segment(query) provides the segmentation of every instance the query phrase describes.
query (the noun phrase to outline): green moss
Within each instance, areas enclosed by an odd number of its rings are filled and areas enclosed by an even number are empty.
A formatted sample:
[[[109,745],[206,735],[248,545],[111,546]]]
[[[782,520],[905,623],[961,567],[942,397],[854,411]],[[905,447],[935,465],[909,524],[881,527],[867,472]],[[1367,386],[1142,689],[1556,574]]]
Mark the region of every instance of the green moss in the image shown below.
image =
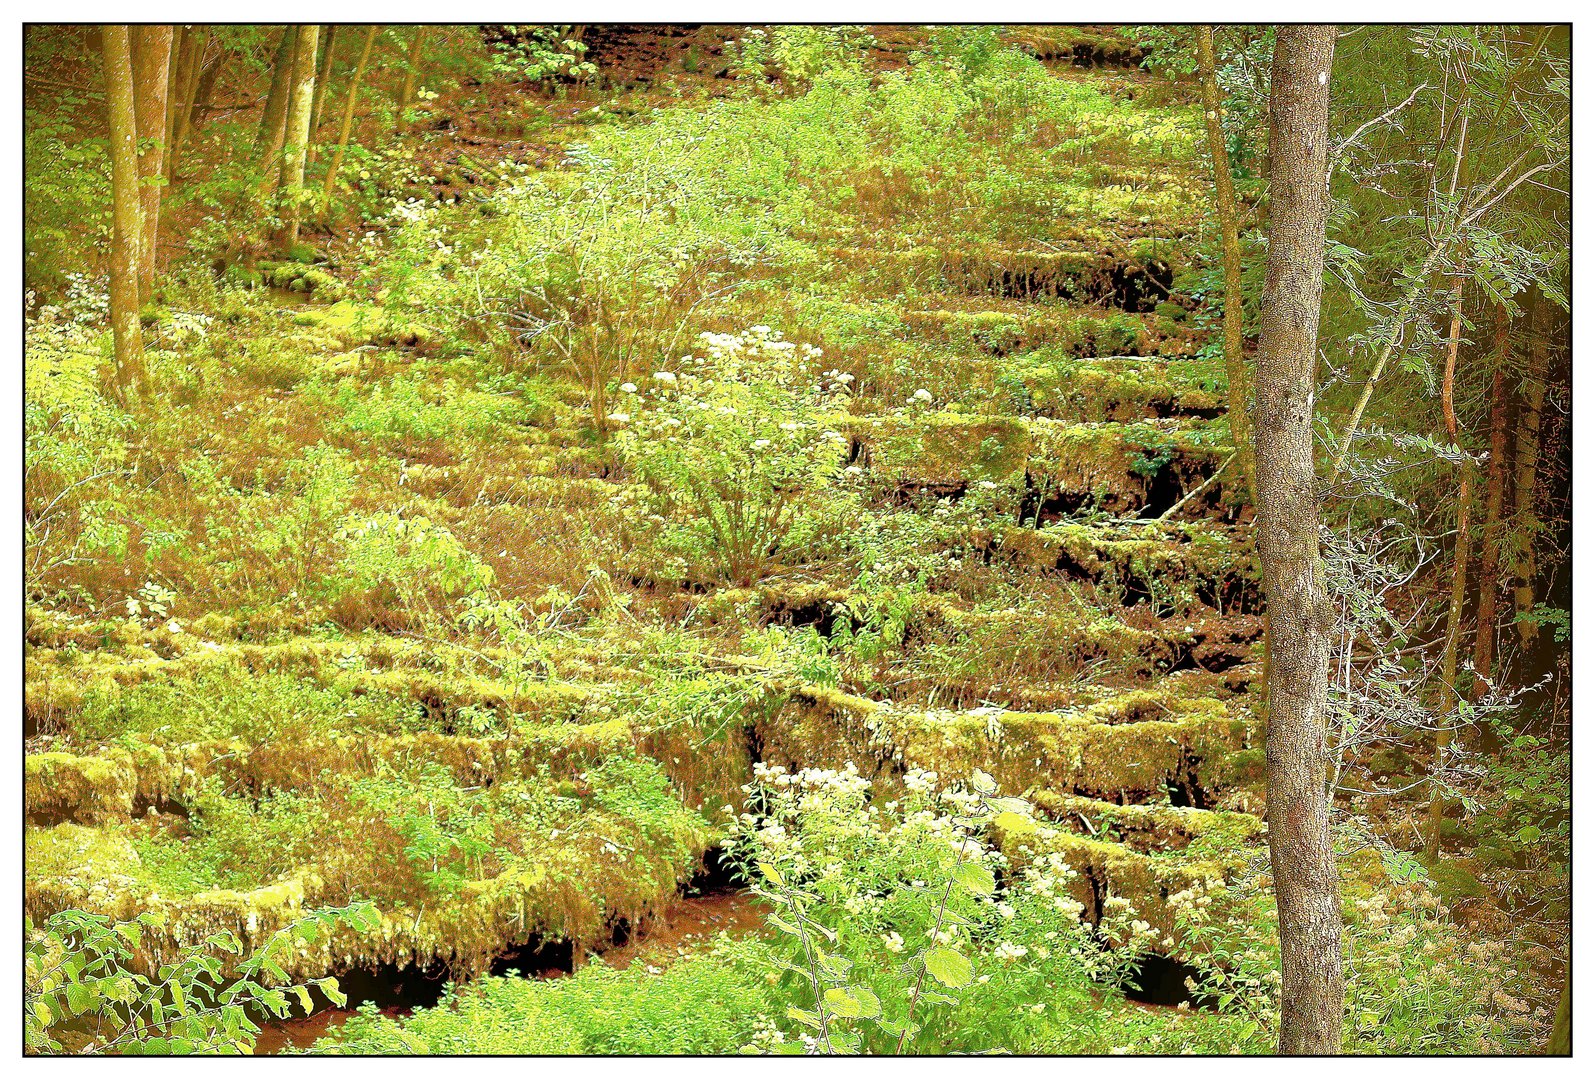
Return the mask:
[[[1471,870],[1462,862],[1450,860],[1442,860],[1428,867],[1428,873],[1443,901],[1448,905],[1454,905],[1462,900],[1487,896],[1487,890]]]
[[[29,819],[48,821],[65,820],[88,824],[127,818],[132,812],[137,780],[132,756],[124,751],[109,751],[100,756],[83,756],[67,753],[28,754],[25,758],[24,802]]]

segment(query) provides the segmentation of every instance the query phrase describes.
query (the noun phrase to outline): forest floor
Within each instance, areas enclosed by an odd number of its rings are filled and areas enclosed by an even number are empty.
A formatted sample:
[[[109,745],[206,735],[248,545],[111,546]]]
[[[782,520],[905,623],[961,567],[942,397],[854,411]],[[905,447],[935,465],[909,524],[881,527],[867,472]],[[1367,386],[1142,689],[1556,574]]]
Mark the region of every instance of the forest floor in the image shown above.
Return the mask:
[[[916,768],[952,780],[982,768],[1051,824],[1046,839],[1004,845],[1015,868],[1057,852],[1074,868],[1082,918],[1144,957],[1136,997],[1180,1010],[1105,999],[1106,1049],[1267,1049],[1270,1034],[1248,1018],[1188,1007],[1183,964],[1215,946],[1193,928],[1181,898],[1223,892],[1252,915],[1270,903],[1261,811],[1262,741],[1255,715],[1262,627],[1247,508],[1235,499],[1222,366],[1190,274],[1206,196],[1192,105],[1152,86],[1127,43],[1108,35],[1037,50],[1080,114],[1070,176],[1031,161],[1052,232],[1029,240],[918,212],[914,194],[859,172],[854,217],[803,222],[815,261],[696,307],[686,337],[765,324],[824,349],[824,367],[854,374],[849,408],[836,420],[857,494],[849,548],[732,583],[660,554],[622,511],[637,482],[594,426],[587,388],[556,368],[502,377],[494,353],[459,346],[453,313],[394,301],[430,270],[402,224],[307,233],[317,264],[266,263],[257,270],[284,290],[174,285],[152,364],[166,407],[135,437],[142,560],[60,572],[78,590],[27,629],[27,910],[37,920],[66,907],[156,917],[144,946],[157,959],[225,928],[254,943],[311,907],[375,898],[381,924],[302,946],[285,966],[295,979],[336,974],[394,1016],[442,1001],[445,980],[537,970],[573,973],[590,950],[610,964],[663,971],[720,933],[755,934],[763,910],[743,893],[681,894],[727,873],[716,848],[756,764],[859,770],[890,796]],[[428,209],[427,228],[470,245],[495,226],[515,177],[583,170],[578,146],[602,131],[640,132],[730,95],[707,34],[653,37],[609,58],[621,91],[548,100],[509,84],[464,85],[443,95],[415,134],[414,181],[395,194]],[[1468,868],[1431,890],[1402,877],[1404,840],[1344,852],[1347,902],[1359,943],[1388,936],[1391,916],[1434,934],[1425,970],[1468,955],[1502,966],[1512,930]],[[1491,985],[1470,1048],[1500,1049],[1544,1038],[1559,961],[1545,938]],[[356,589],[324,585],[370,569],[347,552],[397,519],[424,533],[430,554],[387,550],[416,581],[373,571]],[[486,581],[529,613],[512,631],[428,585],[454,576]],[[305,1047],[346,1013],[330,1010],[268,1030],[260,1051]],[[882,29],[879,69],[904,68],[914,35]],[[1353,1023],[1372,1049],[1392,1018],[1368,1005]],[[1412,803],[1358,808],[1394,836]],[[1421,775],[1422,763],[1392,753],[1375,768]],[[1464,834],[1448,850],[1471,869]]]

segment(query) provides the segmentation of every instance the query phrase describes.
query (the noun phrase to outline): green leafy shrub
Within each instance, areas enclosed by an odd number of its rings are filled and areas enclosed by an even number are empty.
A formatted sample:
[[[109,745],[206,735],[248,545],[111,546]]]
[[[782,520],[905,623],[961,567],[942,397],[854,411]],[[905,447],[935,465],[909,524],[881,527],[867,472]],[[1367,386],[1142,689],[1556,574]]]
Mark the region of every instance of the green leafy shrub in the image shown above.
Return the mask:
[[[58,319],[53,311],[25,324],[24,437],[24,534],[26,583],[30,594],[39,588],[52,571],[101,556],[124,553],[128,539],[128,527],[119,500],[117,483],[125,467],[127,449],[124,435],[134,421],[102,391],[101,367],[105,357],[90,330]]]
[[[423,516],[405,517],[391,511],[347,520],[337,536],[343,550],[330,586],[334,598],[362,597],[382,605],[393,603],[412,613],[435,613],[448,600],[485,589],[493,582],[493,572],[476,555],[464,547],[448,528]]]
[[[315,1051],[342,1054],[420,1053],[435,1054],[722,1054],[734,1052],[752,1036],[766,1003],[759,972],[732,946],[724,946],[714,952],[681,960],[661,973],[640,962],[623,971],[594,962],[568,978],[552,981],[491,977],[452,991],[434,1008],[421,1009],[401,1020],[384,1017],[371,1008],[350,1020],[335,1036],[317,1042]]]
[[[149,975],[135,965],[148,915],[122,922],[75,910],[57,913],[36,928],[29,919],[25,925],[24,986],[24,1049],[30,1053],[156,1054],[250,1053],[260,1029],[250,1010],[286,1019],[295,1001],[307,1015],[314,1007],[308,985],[291,983],[281,963],[292,951],[340,926],[369,930],[377,914],[369,904],[315,911],[279,930],[251,954],[242,957],[242,943],[231,930],[212,935]],[[345,1001],[333,977],[313,982],[336,1005]],[[226,955],[242,958],[223,965]]]
[[[909,770],[902,799],[881,805],[856,769],[789,771],[760,763],[749,791],[750,810],[739,817],[726,846],[773,908],[768,921],[784,942],[771,951],[777,991],[788,1005],[784,1022],[763,1030],[751,1045],[776,1052],[963,1052],[1024,1048],[1055,1022],[1060,1008],[1078,1004],[1122,978],[1131,956],[1105,949],[1080,920],[1082,906],[1067,887],[1075,873],[1059,858],[1039,859],[998,887],[1007,862],[991,843],[994,832],[1027,833],[1040,829],[1024,800],[999,796],[993,779],[977,771],[969,784],[940,788],[936,774]]]
[[[847,404],[849,375],[832,371],[816,375],[821,350],[788,342],[767,327],[755,327],[738,335],[702,334],[705,355],[684,357],[679,371],[656,372],[646,390],[624,384],[622,400],[633,402],[610,417],[623,428],[616,442],[625,461],[643,483],[634,506],[639,532],[656,531],[656,547],[690,573],[705,568],[724,580],[745,584],[759,580],[774,560],[798,550],[836,524],[840,507],[833,489],[845,464],[848,440],[830,425]]]

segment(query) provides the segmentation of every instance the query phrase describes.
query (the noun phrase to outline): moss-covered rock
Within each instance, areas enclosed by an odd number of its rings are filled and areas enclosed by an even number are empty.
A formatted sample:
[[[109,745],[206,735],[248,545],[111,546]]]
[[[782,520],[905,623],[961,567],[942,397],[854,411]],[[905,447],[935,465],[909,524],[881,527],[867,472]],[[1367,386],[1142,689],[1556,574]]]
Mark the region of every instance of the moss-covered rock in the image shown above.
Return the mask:
[[[68,821],[84,824],[95,824],[129,817],[133,810],[137,786],[137,771],[131,754],[124,750],[111,750],[102,755],[88,756],[59,752],[26,755],[25,760],[24,800],[28,820],[43,823]]]

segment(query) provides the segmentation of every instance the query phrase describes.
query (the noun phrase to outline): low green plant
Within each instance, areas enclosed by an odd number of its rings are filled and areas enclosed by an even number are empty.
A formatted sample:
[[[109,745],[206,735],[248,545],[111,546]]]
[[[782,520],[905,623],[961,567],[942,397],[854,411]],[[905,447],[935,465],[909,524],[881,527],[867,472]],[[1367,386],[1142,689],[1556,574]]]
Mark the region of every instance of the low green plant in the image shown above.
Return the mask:
[[[255,1018],[262,1012],[279,1019],[289,1017],[295,1001],[306,1014],[313,1010],[312,984],[337,1006],[346,1001],[335,978],[317,979],[308,984],[291,982],[281,963],[290,953],[341,926],[368,931],[378,919],[369,903],[315,911],[280,929],[247,956],[237,935],[225,930],[183,949],[178,958],[147,973],[137,963],[143,934],[157,917],[149,913],[124,922],[76,910],[59,911],[37,926],[26,920],[24,931],[24,1049],[30,1053],[160,1054],[249,1053],[261,1029]]]
[[[993,843],[996,832],[1023,834],[1042,830],[1024,799],[1000,796],[995,781],[978,770],[968,783],[940,787],[936,774],[909,770],[901,799],[881,802],[855,768],[788,770],[760,763],[748,788],[748,810],[736,819],[726,849],[771,906],[768,924],[780,937],[771,954],[776,988],[786,1006],[784,1020],[761,1032],[749,1048],[783,1053],[894,1052],[973,1052],[1025,1048],[1057,1018],[1058,1002],[1109,992],[1122,976],[1129,958],[1104,949],[1078,917],[1083,909],[1068,887],[1076,873],[1058,859],[1039,859],[1014,876]]]
[[[835,371],[816,374],[821,350],[785,341],[779,333],[761,325],[737,335],[702,334],[704,355],[684,357],[677,369],[656,372],[645,390],[628,383],[620,387],[628,404],[610,418],[623,427],[616,441],[625,462],[642,482],[630,508],[639,533],[653,532],[655,547],[689,573],[706,569],[725,580],[746,585],[760,579],[774,562],[801,549],[837,524],[844,501],[832,491],[845,463],[848,441],[832,424],[847,406],[849,376]]]

